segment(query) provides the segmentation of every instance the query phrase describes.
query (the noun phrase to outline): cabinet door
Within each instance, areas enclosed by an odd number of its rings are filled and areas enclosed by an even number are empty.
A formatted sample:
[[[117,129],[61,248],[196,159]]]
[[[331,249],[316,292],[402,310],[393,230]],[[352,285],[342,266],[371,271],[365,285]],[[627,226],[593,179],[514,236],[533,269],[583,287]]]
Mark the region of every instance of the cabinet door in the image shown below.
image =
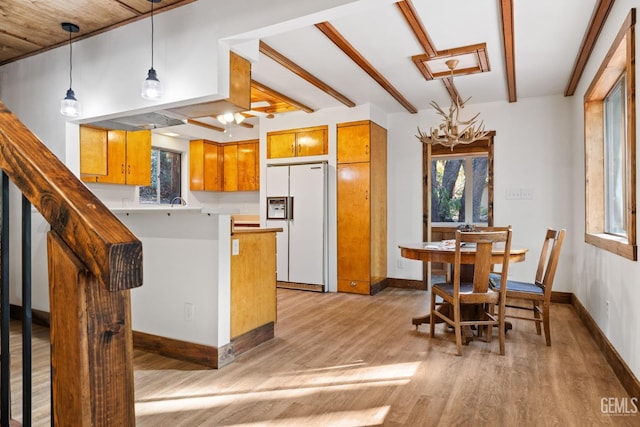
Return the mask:
[[[338,280],[353,282],[369,282],[371,265],[370,240],[371,236],[370,217],[371,202],[370,197],[370,166],[368,162],[340,164],[336,167],[338,172],[337,193],[337,266]]]
[[[204,185],[203,189],[206,191],[222,191],[222,186],[223,156],[222,147],[216,144],[205,142],[203,149]]]
[[[296,156],[304,156],[323,155],[328,153],[328,145],[327,130],[323,129],[317,129],[319,130],[301,131],[296,133]]]
[[[104,129],[100,129],[84,126],[80,126],[80,172],[83,180],[89,182],[96,182],[96,176],[102,175],[103,176],[108,173],[107,154],[107,131]]]
[[[190,140],[189,155],[189,160],[190,166],[189,170],[190,184],[190,191],[200,191],[204,190],[204,141],[202,140]]]
[[[110,130],[107,132],[108,146],[107,152],[108,168],[108,172],[106,176],[99,176],[96,182],[102,183],[125,184],[126,143],[126,132],[119,130]]]
[[[279,158],[294,157],[296,154],[295,150],[296,136],[295,131],[290,133],[271,134],[267,135],[267,158]]]
[[[238,145],[236,144],[226,143],[223,147],[223,155],[224,159],[223,164],[223,175],[224,173],[223,191],[238,191]]]
[[[238,149],[237,153],[238,159],[238,191],[254,191],[259,189],[258,174],[259,167],[258,164],[258,144],[254,142],[249,143],[238,143]]]
[[[337,163],[352,162],[365,162],[370,160],[370,126],[369,121],[361,124],[344,126],[338,125],[337,132]]]
[[[126,184],[133,185],[147,186],[151,184],[151,133],[148,129],[143,131],[127,132],[126,157],[127,161],[126,172]]]

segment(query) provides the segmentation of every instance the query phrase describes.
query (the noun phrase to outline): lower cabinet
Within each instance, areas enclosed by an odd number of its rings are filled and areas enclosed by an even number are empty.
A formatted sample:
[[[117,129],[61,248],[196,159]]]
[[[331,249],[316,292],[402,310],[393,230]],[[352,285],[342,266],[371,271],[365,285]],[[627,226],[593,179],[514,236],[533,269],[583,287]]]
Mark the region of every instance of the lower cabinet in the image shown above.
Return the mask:
[[[272,231],[262,232],[240,232],[232,234],[231,265],[231,328],[230,333],[232,339],[270,323],[276,321],[276,233]]]

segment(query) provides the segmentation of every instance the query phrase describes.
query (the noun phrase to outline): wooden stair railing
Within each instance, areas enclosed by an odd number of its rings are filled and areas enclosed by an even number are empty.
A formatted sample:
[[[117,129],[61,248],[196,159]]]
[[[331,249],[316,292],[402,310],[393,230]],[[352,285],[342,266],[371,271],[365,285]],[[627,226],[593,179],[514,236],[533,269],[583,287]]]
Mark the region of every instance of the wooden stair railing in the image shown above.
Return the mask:
[[[129,290],[142,285],[142,244],[80,180],[25,126],[0,101],[0,167],[27,199],[41,214],[51,227],[47,237],[50,304],[50,324],[52,379],[52,423],[58,426],[135,426],[133,356]]]

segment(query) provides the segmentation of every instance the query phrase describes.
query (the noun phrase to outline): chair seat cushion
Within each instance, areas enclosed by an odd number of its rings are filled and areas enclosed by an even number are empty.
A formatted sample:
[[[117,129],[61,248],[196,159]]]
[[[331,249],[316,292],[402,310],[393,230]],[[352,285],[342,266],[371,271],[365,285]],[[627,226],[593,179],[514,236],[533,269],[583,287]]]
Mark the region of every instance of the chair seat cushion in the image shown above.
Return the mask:
[[[543,289],[539,286],[533,283],[510,280],[507,280],[507,290],[510,291],[521,292],[525,292],[535,294],[543,295],[544,293]],[[490,276],[490,280],[492,287],[499,291],[500,288],[501,274],[492,273]]]
[[[437,283],[432,286],[441,290],[449,295],[453,295],[453,283]],[[469,282],[460,282],[460,293],[473,293],[473,283]]]

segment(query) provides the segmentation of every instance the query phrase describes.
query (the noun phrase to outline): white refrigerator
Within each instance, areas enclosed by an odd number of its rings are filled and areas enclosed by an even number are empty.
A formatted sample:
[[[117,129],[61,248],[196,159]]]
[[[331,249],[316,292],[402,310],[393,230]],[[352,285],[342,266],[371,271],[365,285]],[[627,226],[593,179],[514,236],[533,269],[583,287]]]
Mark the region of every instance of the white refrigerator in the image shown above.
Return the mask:
[[[281,165],[268,165],[266,169],[266,226],[282,228],[283,232],[277,234],[277,281],[316,286],[312,290],[328,291],[327,278],[328,274],[327,221],[327,162]]]

